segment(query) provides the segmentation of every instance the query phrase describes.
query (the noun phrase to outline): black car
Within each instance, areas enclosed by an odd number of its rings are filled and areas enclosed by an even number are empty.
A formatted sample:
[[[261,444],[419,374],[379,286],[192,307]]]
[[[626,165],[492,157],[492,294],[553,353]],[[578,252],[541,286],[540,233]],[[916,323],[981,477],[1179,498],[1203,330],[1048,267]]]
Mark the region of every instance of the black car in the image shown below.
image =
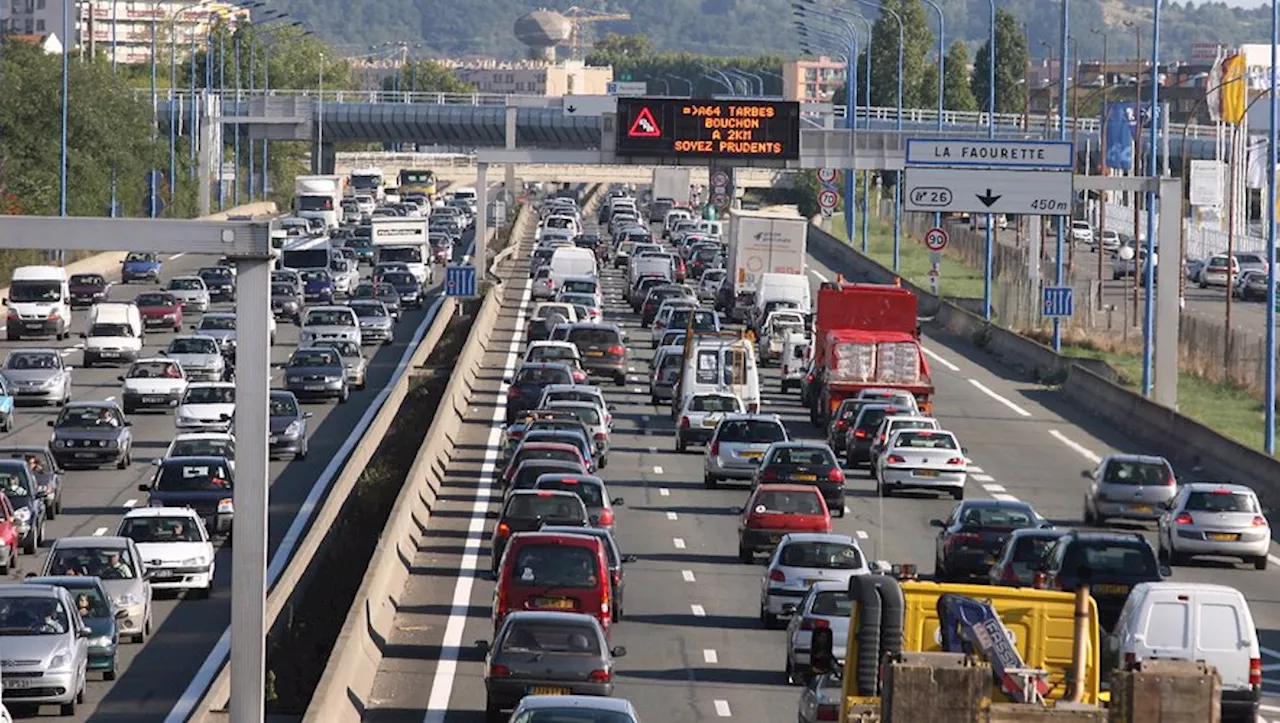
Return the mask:
[[[548,459],[529,459],[520,463],[512,474],[507,490],[507,494],[520,490],[533,490],[536,482],[542,475],[559,474],[583,475],[587,472],[579,463]]]
[[[223,266],[212,266],[199,269],[197,274],[205,283],[211,301],[220,301],[233,302],[236,296],[235,289],[236,276],[231,268]]]
[[[402,296],[393,284],[385,281],[385,277],[398,272],[389,272],[380,275],[374,282],[364,282],[358,285],[349,297],[350,301],[365,300],[374,300],[383,302],[394,321],[398,321],[401,316],[403,307]],[[415,288],[421,288],[416,285],[416,279],[408,272],[403,272],[414,280]]]
[[[583,369],[590,375],[613,377],[616,386],[626,385],[627,363],[627,352],[624,335],[618,327],[612,324],[579,322],[569,325],[565,334],[565,339],[577,347]]]
[[[517,533],[538,531],[546,524],[570,526],[586,528],[589,524],[589,517],[585,506],[579,497],[570,492],[543,490],[523,490],[513,492],[507,496],[495,528],[501,533],[494,535],[491,541],[492,554],[491,571],[496,575],[499,563],[509,538]]]
[[[382,291],[377,297],[392,310],[397,317],[401,308],[421,309],[424,305],[424,299],[421,287],[414,275],[408,272],[389,272],[380,277],[380,285],[390,285],[398,298],[391,299],[389,294]]]
[[[845,436],[845,453],[847,463],[852,467],[871,464],[870,454],[876,433],[885,417],[914,414],[914,410],[901,406],[882,403],[871,399],[872,403],[861,405],[853,422],[851,422]]]
[[[1172,574],[1170,568],[1159,563],[1155,552],[1142,534],[1113,532],[1072,530],[1060,538],[1048,552],[1036,572],[1044,577],[1038,586],[1072,593],[1083,584],[1088,584],[1090,593],[1097,604],[1100,628],[1109,632],[1114,626],[1133,586],[1143,582],[1158,582]]]
[[[966,500],[956,505],[946,520],[931,520],[930,525],[939,529],[936,540],[935,563],[935,579],[942,582],[976,581],[986,583],[991,567],[1010,534],[1017,529],[1050,527],[1049,522],[1039,515],[1030,504],[1019,501],[983,500]]]
[[[755,484],[787,483],[792,484],[812,484],[819,489],[832,516],[843,517],[845,508],[845,477],[839,463],[831,449],[826,444],[811,442],[777,442],[770,446],[760,465],[755,477]]]
[[[292,455],[295,460],[305,459],[309,450],[308,429],[308,421],[314,414],[302,411],[295,395],[290,391],[272,390],[269,396],[269,455],[274,456]]]
[[[48,519],[53,520],[62,511],[63,471],[58,465],[48,445],[28,445],[26,446],[0,446],[0,458],[5,458],[22,461],[32,470],[37,482],[37,488],[44,499]]]
[[[39,483],[26,463],[16,460],[0,460],[0,490],[8,499],[14,511],[14,522],[23,552],[27,554],[35,554],[45,538],[44,532],[47,510],[44,498],[40,493]]]
[[[132,462],[132,435],[131,426],[120,407],[113,402],[72,402],[63,407],[57,418],[47,423],[53,430],[50,445],[57,463],[64,468],[98,468],[106,464],[115,463],[118,469],[126,469]]]
[[[270,299],[273,315],[278,319],[287,319],[299,324],[301,317],[301,312],[304,306],[303,297],[292,284],[274,281],[271,285],[271,294]]]
[[[284,366],[285,388],[299,398],[335,399],[340,403],[345,403],[349,397],[349,389],[345,367],[337,350],[330,347],[306,347],[295,350]]]
[[[168,457],[158,461],[156,470],[150,483],[138,485],[139,491],[148,492],[148,506],[181,507],[190,508],[202,517],[210,534],[230,534],[233,526],[234,512],[233,502],[234,470],[225,458],[205,456]]]
[[[83,308],[91,306],[96,303],[107,300],[111,283],[101,274],[89,273],[71,275],[68,280],[69,303],[72,308]]]
[[[536,362],[523,364],[512,379],[508,380],[508,395],[506,411],[506,423],[510,424],[516,421],[524,411],[536,407],[546,386],[553,384],[575,384],[571,367],[561,363]]]

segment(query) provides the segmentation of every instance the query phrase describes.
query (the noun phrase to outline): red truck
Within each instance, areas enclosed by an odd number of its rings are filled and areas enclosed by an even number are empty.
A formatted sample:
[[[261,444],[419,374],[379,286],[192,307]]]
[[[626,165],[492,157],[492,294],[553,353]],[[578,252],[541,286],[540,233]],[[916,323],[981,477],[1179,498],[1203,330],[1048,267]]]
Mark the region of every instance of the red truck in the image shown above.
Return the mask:
[[[814,388],[811,415],[816,425],[823,426],[844,399],[856,396],[863,389],[884,388],[904,389],[914,395],[923,413],[929,414],[934,390],[928,365],[919,342],[917,315],[917,297],[907,289],[891,285],[859,284],[836,281],[822,284],[818,291],[815,323]]]

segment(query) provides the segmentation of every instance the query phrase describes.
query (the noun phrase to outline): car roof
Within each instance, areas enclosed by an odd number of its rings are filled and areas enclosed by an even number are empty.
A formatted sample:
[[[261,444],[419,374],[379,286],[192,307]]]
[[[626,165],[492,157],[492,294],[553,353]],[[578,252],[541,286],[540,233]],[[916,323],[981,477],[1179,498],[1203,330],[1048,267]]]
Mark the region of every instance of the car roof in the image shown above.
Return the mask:
[[[1014,509],[1033,509],[1031,504],[1020,500],[975,499],[969,499],[959,503],[958,508],[963,509],[997,509],[1001,508]]]
[[[523,711],[540,710],[569,707],[595,711],[604,711],[627,714],[634,716],[635,710],[630,701],[624,698],[616,698],[593,696],[551,695],[547,696],[528,696],[520,700],[519,709]]]
[[[579,451],[578,447],[566,443],[548,442],[537,442],[535,441],[522,444],[520,450],[539,450],[562,449],[566,450]],[[552,430],[544,430],[549,432]]]
[[[0,597],[45,597],[53,599],[60,598],[64,590],[57,585],[47,584],[18,582],[0,583]]]
[[[553,532],[542,530],[515,533],[511,539],[514,544],[517,540],[521,545],[532,544],[567,544],[573,546],[590,546],[602,543],[599,536],[583,533],[588,528],[574,528],[573,532],[567,531],[563,532],[557,531]],[[519,490],[511,494],[530,493],[536,494],[540,491],[530,490]],[[573,493],[554,491],[557,495],[566,495],[576,497]],[[549,491],[542,490],[544,494]]]
[[[722,417],[722,422],[737,421],[761,421],[782,424],[780,416],[775,413],[729,413]],[[733,396],[732,394],[726,393],[721,393],[727,396]]]
[[[207,312],[202,315],[202,320],[213,318],[235,318],[236,314],[232,312],[210,311],[212,312]]]
[[[170,340],[170,344],[177,341],[182,340],[196,339],[213,341],[216,345],[217,340],[205,334],[184,334],[175,336]]]
[[[525,621],[547,623],[547,622],[599,627],[599,623],[593,616],[580,613],[575,613],[552,611],[541,611],[523,610],[509,613],[505,620],[514,622]]]
[[[71,537],[58,538],[53,541],[53,549],[103,548],[114,549],[123,549],[128,548],[129,538],[118,536],[75,536]]]
[[[188,385],[188,389],[197,387],[218,388],[235,388],[236,384],[234,382],[218,381],[204,381],[200,382],[193,382]]]
[[[567,479],[575,480],[581,484],[587,484],[605,486],[606,484],[604,480],[598,476],[586,474],[562,473],[547,473],[538,477],[535,481],[535,485],[540,481],[561,481]]]
[[[1253,489],[1247,486],[1235,483],[1225,482],[1221,483],[1209,482],[1193,482],[1183,486],[1190,491],[1195,492],[1212,492],[1216,490],[1222,490],[1229,491],[1233,493],[1241,493],[1256,494]]]
[[[1104,462],[1117,461],[1134,462],[1150,464],[1168,464],[1168,461],[1163,457],[1154,455],[1116,453],[1108,455],[1104,458]]]
[[[178,456],[163,458],[156,463],[160,465],[169,464],[176,464],[180,463],[185,464],[225,464],[227,461],[225,457],[208,455],[202,455],[196,456]]]
[[[144,357],[135,360],[133,364],[150,363],[154,363],[177,364],[175,360],[164,357]]]
[[[790,533],[783,537],[780,544],[791,543],[823,542],[828,543],[846,544],[857,546],[857,544],[850,536],[836,533]]]
[[[756,491],[799,492],[811,493],[816,495],[820,494],[818,488],[812,485],[798,484],[761,484],[756,486]]]
[[[195,431],[197,432],[186,432],[178,433],[173,439],[173,441],[186,440],[223,439],[234,439],[234,434],[230,432]]]
[[[139,507],[130,509],[124,516],[124,519],[136,518],[165,517],[182,517],[193,519],[198,517],[197,513],[192,509],[187,507],[178,507]]]
[[[536,369],[551,368],[562,369],[571,373],[572,369],[568,365],[561,362],[523,362],[517,372],[527,369]]]
[[[75,401],[68,403],[63,407],[67,409],[76,408],[117,408],[116,402],[101,400],[94,400],[92,401]]]
[[[572,348],[576,350],[577,346],[570,342],[562,340],[537,340],[528,343],[526,350],[534,348],[547,347],[563,347]]]
[[[772,443],[771,447],[779,448],[802,449],[811,449],[831,451],[829,446],[824,442],[812,440],[786,440]]]
[[[1124,543],[1140,543],[1149,546],[1146,540],[1140,533],[1097,530],[1072,530],[1063,536],[1082,540]]]

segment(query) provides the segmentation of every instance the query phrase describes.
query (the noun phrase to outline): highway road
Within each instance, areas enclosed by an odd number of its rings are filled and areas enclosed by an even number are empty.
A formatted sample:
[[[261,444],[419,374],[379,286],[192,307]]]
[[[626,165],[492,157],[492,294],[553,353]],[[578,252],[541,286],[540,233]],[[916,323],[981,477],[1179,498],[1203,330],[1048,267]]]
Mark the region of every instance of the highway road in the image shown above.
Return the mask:
[[[683,721],[734,718],[778,723],[795,719],[799,689],[785,684],[783,632],[764,630],[757,619],[762,564],[743,565],[736,558],[736,510],[746,499],[745,487],[703,488],[701,450],[675,454],[668,408],[650,406],[646,378],[650,358],[649,337],[620,298],[622,283],[618,271],[607,271],[606,319],[620,322],[631,336],[631,372],[627,386],[603,388],[616,408],[610,460],[602,476],[627,504],[618,511],[617,535],[622,551],[640,557],[627,570],[624,620],[614,627],[614,642],[629,649],[618,665],[616,695],[632,699],[644,720]],[[429,523],[430,533],[416,555],[365,720],[381,723],[460,723],[484,721],[483,658],[473,642],[492,638],[488,541],[501,493],[492,483],[505,402],[503,380],[516,366],[530,305],[524,256],[507,265],[504,305],[444,488]],[[1085,484],[1079,473],[1111,450],[1142,451],[1119,430],[1109,428],[1061,403],[1058,397],[1009,374],[963,340],[927,331],[925,342],[937,389],[935,412],[946,428],[954,430],[971,453],[970,498],[1024,499],[1064,526],[1080,522]],[[944,517],[955,503],[927,496],[879,500],[869,479],[859,472],[849,482],[848,515],[834,520],[835,530],[854,536],[870,559],[917,564],[926,574],[933,568],[934,536],[929,519]],[[1220,566],[1179,567],[1174,578],[1236,585],[1249,599],[1264,642],[1268,703],[1264,716],[1280,720],[1280,659],[1280,557],[1268,571]],[[780,414],[795,437],[817,438],[795,394],[780,394],[776,369],[767,369],[761,381],[765,411]],[[809,259],[813,283],[852,271],[832,259]]]
[[[229,624],[231,563],[230,549],[218,550],[216,584],[211,599],[186,601],[167,593],[155,593],[153,637],[145,644],[123,644],[119,650],[119,678],[110,684],[91,672],[86,701],[73,720],[128,723],[163,720]],[[315,452],[338,449],[353,432],[369,404],[387,384],[425,330],[426,310],[407,312],[398,325],[395,345],[365,348],[370,361],[367,389],[353,394],[348,404],[308,404],[305,409],[314,413],[309,429],[313,453],[304,461],[273,461],[270,466],[271,482],[269,552],[274,553],[306,497],[316,485],[327,484],[336,471],[331,455]],[[70,471],[64,477],[64,512],[46,526],[49,539],[74,535],[113,535],[125,510],[146,502],[137,485],[150,480],[152,460],[162,455],[175,433],[172,412],[133,415],[135,450],[133,465],[126,470]],[[119,396],[121,368],[74,369],[74,400],[113,400]],[[50,437],[46,422],[54,418],[56,408],[23,408],[18,410],[14,432],[0,436],[0,444],[44,444]],[[75,342],[29,341],[0,343],[0,356],[16,348],[59,346],[67,363],[78,367],[82,357]],[[178,254],[165,261],[162,280],[215,263],[217,258]],[[283,362],[296,345],[299,333],[294,325],[281,322],[271,359]],[[31,571],[38,572],[46,551],[23,557],[7,577],[15,582]],[[111,288],[111,300],[129,300],[139,292],[158,288],[153,285],[136,284]],[[144,355],[153,355],[170,342],[172,332],[149,332]],[[85,313],[77,311],[72,329],[78,336]],[[36,713],[9,704],[17,717]],[[232,310],[230,304],[214,304],[214,310]],[[191,315],[187,322],[198,321],[200,315]]]

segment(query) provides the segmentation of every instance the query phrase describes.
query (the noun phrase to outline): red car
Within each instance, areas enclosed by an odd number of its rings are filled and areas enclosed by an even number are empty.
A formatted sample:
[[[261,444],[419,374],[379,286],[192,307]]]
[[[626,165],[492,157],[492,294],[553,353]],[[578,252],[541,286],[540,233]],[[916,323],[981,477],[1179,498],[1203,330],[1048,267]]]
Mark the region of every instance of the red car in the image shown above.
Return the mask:
[[[20,537],[15,519],[15,514],[12,506],[7,496],[0,493],[0,549],[0,574],[6,574],[17,564],[17,560],[20,550]]]
[[[582,466],[584,470],[591,471],[592,467],[582,455],[578,448],[570,444],[551,442],[531,442],[520,444],[508,462],[502,478],[502,483],[505,488],[510,482],[515,471],[519,466],[521,462],[532,459],[545,459],[568,462],[576,462]]]
[[[753,491],[746,505],[742,508],[739,524],[739,559],[745,563],[751,563],[757,551],[773,549],[785,534],[800,532],[829,533],[832,529],[831,515],[819,489],[811,485],[795,484],[759,484]]]
[[[171,327],[175,333],[181,333],[183,324],[183,314],[181,305],[175,296],[170,293],[157,291],[140,293],[136,298],[136,304],[139,309],[145,328],[149,329]]]

